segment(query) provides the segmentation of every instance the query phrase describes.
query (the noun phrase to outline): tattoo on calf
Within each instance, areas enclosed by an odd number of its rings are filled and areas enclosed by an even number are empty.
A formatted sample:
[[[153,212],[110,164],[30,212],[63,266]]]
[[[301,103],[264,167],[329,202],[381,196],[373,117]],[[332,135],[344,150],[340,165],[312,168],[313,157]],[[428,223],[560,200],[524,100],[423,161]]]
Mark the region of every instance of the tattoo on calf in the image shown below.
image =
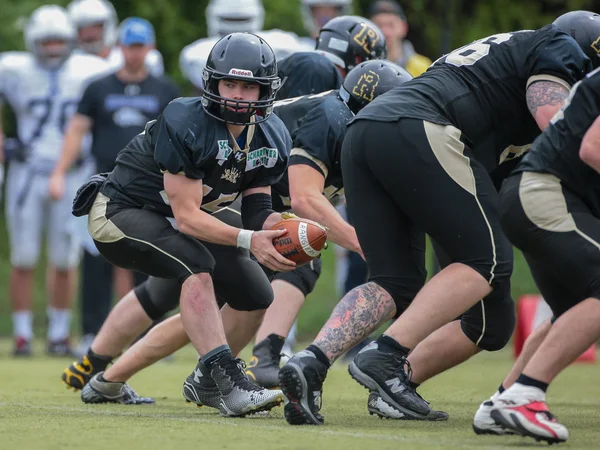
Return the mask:
[[[393,317],[396,311],[396,306],[390,294],[374,282],[370,282],[355,288],[347,293],[337,305],[329,319],[313,343],[322,350],[332,362],[366,337],[385,321]]]
[[[550,81],[537,81],[530,85],[526,93],[526,99],[529,110],[534,117],[536,116],[536,112],[541,106],[550,105],[562,105],[569,94],[569,90],[562,85],[558,83]]]

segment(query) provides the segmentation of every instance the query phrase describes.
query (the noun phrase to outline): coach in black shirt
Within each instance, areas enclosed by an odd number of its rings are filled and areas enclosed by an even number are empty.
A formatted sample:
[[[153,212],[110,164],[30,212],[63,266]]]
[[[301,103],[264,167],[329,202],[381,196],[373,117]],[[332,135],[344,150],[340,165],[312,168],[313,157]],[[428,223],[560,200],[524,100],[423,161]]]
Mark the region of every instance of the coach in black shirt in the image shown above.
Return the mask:
[[[144,19],[133,17],[122,22],[119,31],[119,43],[123,52],[125,63],[123,68],[90,84],[84,93],[77,110],[66,132],[62,155],[51,177],[49,187],[50,195],[57,200],[64,194],[64,176],[80,156],[83,139],[91,131],[93,140],[91,153],[96,165],[95,173],[112,171],[119,148],[124,148],[135,135],[142,132],[146,123],[156,118],[170,101],[179,96],[178,88],[167,78],[151,76],[144,65],[146,54],[155,46],[155,34],[152,25]],[[82,306],[84,342],[82,347],[97,333],[109,311],[112,295],[113,269],[97,251],[93,245],[84,245],[82,292]],[[131,279],[126,271],[116,268],[117,294],[120,298],[132,288]]]

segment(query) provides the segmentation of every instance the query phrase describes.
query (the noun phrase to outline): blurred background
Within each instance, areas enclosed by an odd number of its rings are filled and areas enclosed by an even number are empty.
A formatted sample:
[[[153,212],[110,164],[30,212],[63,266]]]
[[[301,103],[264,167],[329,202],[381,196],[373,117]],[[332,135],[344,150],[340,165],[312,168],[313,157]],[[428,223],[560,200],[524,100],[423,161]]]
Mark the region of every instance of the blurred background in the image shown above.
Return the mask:
[[[579,9],[598,10],[598,0],[405,0],[400,2],[405,11],[409,26],[407,38],[411,41],[417,52],[433,60],[452,49],[487,35],[514,30],[538,28],[549,23],[566,11]],[[209,0],[115,0],[113,4],[121,21],[130,16],[138,16],[148,19],[156,29],[156,47],[163,55],[166,74],[176,81],[185,93],[191,92],[191,86],[183,77],[179,68],[179,56],[183,47],[207,35],[205,11]],[[324,273],[301,314],[299,322],[300,338],[314,335],[329,315],[333,306],[339,298],[335,284],[333,248],[324,253]],[[3,24],[0,28],[0,52],[24,49],[23,24],[31,11],[48,2],[40,0],[0,0]],[[264,30],[276,28],[307,36],[301,17],[300,0],[262,0],[266,11]],[[0,213],[0,285],[2,289],[0,304],[0,336],[11,336],[11,319],[8,294],[8,282],[10,269],[6,227],[3,206]],[[516,300],[523,294],[537,292],[528,270],[520,255],[516,254],[515,273],[513,277],[513,294]],[[39,264],[36,273],[35,298],[35,330],[39,331],[45,327],[44,264]],[[366,15],[371,2],[370,0],[354,0],[354,14]],[[6,134],[11,132],[11,119],[5,116]],[[59,0],[53,3],[67,6],[68,0]],[[77,330],[79,321],[75,321],[75,334]]]

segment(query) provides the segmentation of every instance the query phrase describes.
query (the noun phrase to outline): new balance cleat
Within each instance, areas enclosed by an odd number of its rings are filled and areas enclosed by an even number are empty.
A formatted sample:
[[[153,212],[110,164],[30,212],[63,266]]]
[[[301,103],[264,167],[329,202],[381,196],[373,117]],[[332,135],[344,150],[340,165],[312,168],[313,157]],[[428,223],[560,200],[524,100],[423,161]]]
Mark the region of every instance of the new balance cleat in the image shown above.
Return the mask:
[[[569,436],[568,429],[558,421],[556,417],[550,412],[544,400],[545,395],[543,391],[535,387],[525,386],[516,383],[501,394],[495,402],[490,414],[496,424],[514,431],[523,436],[528,436],[540,441],[545,441],[549,443],[556,443],[565,442]]]
[[[221,395],[219,389],[212,378],[205,365],[200,361],[198,361],[198,365],[190,375],[185,379],[183,386],[183,395],[187,403],[194,403],[199,407],[206,406],[219,409]]]
[[[241,417],[261,411],[268,411],[283,402],[283,393],[279,390],[270,390],[259,387],[250,381],[244,372],[245,366],[244,361],[234,358],[229,353],[218,359],[212,366],[211,375],[221,394],[219,408],[221,415],[231,417]]]
[[[32,356],[31,341],[22,337],[16,337],[14,343],[13,356],[18,357],[28,357]]]
[[[264,339],[254,347],[252,356],[248,367],[245,372],[253,382],[258,385],[268,389],[279,389],[279,365],[281,356],[273,347],[269,339]]]
[[[359,352],[348,368],[350,375],[360,384],[369,390],[378,392],[385,402],[409,418],[415,420],[428,420],[431,410],[428,403],[410,387],[410,379],[412,371],[406,358],[389,353],[384,353],[379,350],[377,342],[373,342]]]
[[[100,372],[91,378],[82,390],[81,394],[81,398],[84,403],[92,404],[109,403],[115,403],[131,405],[152,404],[156,403],[153,398],[141,397],[126,383],[120,382],[111,382],[99,378],[105,372]]]
[[[442,411],[430,410],[429,414],[423,419],[416,419],[408,416],[401,412],[397,409],[383,400],[378,392],[371,392],[369,396],[367,406],[370,414],[379,416],[381,418],[401,420],[413,420],[436,421],[447,421],[449,417],[447,413]]]
[[[494,406],[494,400],[491,398],[481,404],[475,414],[473,421],[473,429],[476,434],[481,435],[489,434],[490,435],[498,435],[517,434],[513,431],[505,428],[495,423],[491,416],[491,412]]]
[[[325,419],[319,412],[322,406],[322,395],[323,383],[327,374],[327,367],[315,357],[314,353],[308,350],[304,350],[295,355],[280,369],[279,376],[280,383],[285,397],[284,415],[287,422],[291,425],[302,425],[306,424],[323,425]]]

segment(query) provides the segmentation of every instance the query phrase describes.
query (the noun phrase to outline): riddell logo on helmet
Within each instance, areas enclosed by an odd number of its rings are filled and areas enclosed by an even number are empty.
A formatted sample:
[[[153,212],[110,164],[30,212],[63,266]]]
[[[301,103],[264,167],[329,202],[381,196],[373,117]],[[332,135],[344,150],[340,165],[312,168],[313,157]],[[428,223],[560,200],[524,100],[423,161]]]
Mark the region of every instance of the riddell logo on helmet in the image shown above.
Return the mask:
[[[253,73],[252,71],[240,69],[232,68],[231,70],[230,68],[229,74],[232,75],[247,77],[253,77]]]

